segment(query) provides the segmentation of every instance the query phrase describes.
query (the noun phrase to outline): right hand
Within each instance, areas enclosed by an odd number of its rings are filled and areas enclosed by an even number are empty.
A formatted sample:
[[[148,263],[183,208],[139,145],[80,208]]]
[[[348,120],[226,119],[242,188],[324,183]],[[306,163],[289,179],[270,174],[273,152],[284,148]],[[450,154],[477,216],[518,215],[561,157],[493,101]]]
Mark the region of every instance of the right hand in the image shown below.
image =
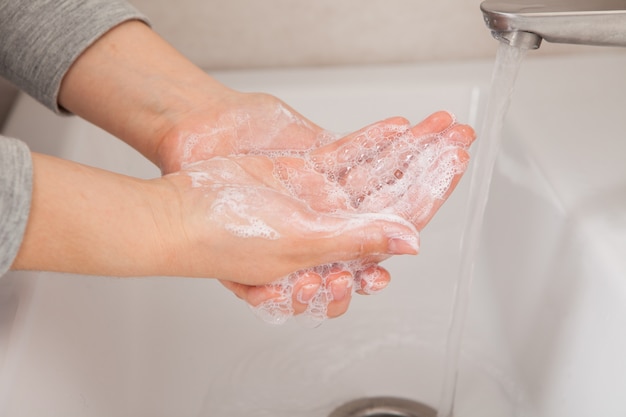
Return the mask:
[[[474,139],[473,130],[467,126],[452,124],[453,120],[447,113],[439,112],[412,128],[405,119],[393,118],[367,127],[338,141],[313,150],[309,158],[302,158],[302,152],[264,152],[272,156],[274,173],[292,194],[319,212],[348,214],[365,213],[385,213],[402,216],[420,230],[425,226],[452,191],[466,167],[468,156],[465,150]],[[387,256],[378,256],[359,263],[336,263],[293,273],[278,283],[261,287],[225,282],[226,286],[253,306],[298,314],[312,308],[324,315],[334,317],[344,313],[350,301],[351,289],[354,283],[358,293],[371,294],[381,290],[389,283],[389,273],[376,264]]]
[[[257,286],[271,283],[291,273],[320,265],[406,253],[416,253],[416,231],[410,224],[398,218],[381,217],[377,219],[370,215],[330,213],[321,213],[313,210],[304,202],[290,195],[281,183],[273,176],[274,162],[265,156],[243,156],[241,157],[217,158],[195,163],[182,170],[153,181],[165,187],[171,197],[164,199],[173,202],[157,222],[168,226],[160,240],[169,246],[171,255],[168,274],[196,277],[212,277],[249,286]]]

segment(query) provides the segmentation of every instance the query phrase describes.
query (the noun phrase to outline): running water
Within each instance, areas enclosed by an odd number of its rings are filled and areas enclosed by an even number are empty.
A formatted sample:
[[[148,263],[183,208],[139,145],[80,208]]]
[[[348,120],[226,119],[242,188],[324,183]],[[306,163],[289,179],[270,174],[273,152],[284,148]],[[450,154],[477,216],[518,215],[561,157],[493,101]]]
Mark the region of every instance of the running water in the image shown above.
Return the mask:
[[[491,82],[491,88],[478,143],[478,149],[474,158],[474,167],[471,174],[469,209],[467,213],[461,245],[461,259],[458,279],[455,288],[452,316],[448,334],[442,392],[438,409],[437,417],[452,417],[457,384],[459,359],[466,315],[469,305],[470,291],[474,273],[474,266],[478,251],[485,209],[487,203],[493,169],[500,146],[503,123],[507,112],[518,70],[525,55],[526,50],[501,43],[498,50]]]

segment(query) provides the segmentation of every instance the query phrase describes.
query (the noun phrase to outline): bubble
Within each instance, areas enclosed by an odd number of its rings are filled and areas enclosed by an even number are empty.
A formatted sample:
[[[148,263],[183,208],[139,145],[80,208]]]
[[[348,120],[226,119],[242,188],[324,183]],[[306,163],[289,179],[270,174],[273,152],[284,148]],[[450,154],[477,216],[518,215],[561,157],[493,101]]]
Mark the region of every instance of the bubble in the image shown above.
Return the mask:
[[[448,137],[449,128],[442,132],[418,137],[414,136],[409,125],[375,124],[334,150],[322,155],[310,156],[312,149],[329,144],[338,139],[339,135],[325,131],[317,137],[316,146],[308,151],[264,150],[262,141],[250,141],[251,153],[267,157],[274,162],[274,176],[291,196],[307,203],[311,208],[337,214],[360,215],[367,213],[385,214],[401,221],[421,224],[431,213],[436,200],[445,198],[455,177],[464,170],[466,164],[459,161],[457,151],[460,145],[453,143]],[[315,323],[320,323],[327,319],[328,308],[333,299],[332,293],[326,284],[336,271],[348,271],[353,277],[353,290],[373,294],[382,290],[387,282],[381,279],[380,270],[361,261],[351,261],[319,266],[286,276],[270,285],[276,297],[252,308],[263,321],[275,324],[285,323],[294,313],[294,286],[301,274],[309,272],[319,275],[322,282],[316,294],[306,304],[305,318]],[[278,239],[281,235],[252,214],[254,210],[245,207],[245,201],[233,193],[221,197],[222,209],[231,213],[226,222],[227,230],[239,236]],[[319,179],[314,188],[311,181],[313,177]],[[291,164],[282,161],[298,161]]]
[[[276,240],[280,238],[280,233],[267,224],[260,218],[254,215],[255,211],[255,207],[250,205],[249,200],[254,200],[254,193],[249,190],[245,193],[235,188],[225,188],[218,191],[211,206],[210,215],[217,219],[223,225],[226,230],[239,237],[246,238],[262,238],[270,240]],[[261,202],[261,197],[256,200]]]

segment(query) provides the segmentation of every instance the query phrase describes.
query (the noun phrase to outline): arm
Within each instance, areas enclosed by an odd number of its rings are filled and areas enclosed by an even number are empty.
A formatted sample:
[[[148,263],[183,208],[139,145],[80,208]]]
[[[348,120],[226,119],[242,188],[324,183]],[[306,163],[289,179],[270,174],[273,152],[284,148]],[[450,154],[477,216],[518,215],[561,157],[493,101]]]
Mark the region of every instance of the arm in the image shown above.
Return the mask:
[[[273,121],[284,125],[286,120],[276,119],[276,111],[289,107],[274,97],[261,94],[241,94],[223,86],[180,54],[149,28],[146,18],[126,2],[119,0],[26,0],[22,1],[0,0],[0,74],[56,112],[72,112],[101,127],[133,146],[167,173],[177,171],[184,162],[181,147],[187,133],[206,135],[207,131],[197,131],[198,126],[218,126],[223,115],[227,120],[233,111],[248,113],[254,120],[254,137],[261,137],[274,130]],[[295,114],[302,123],[286,127],[279,137],[269,137],[265,146],[295,149],[309,149],[324,130]],[[243,149],[233,136],[242,132],[232,129],[219,136],[209,138],[213,149],[194,149],[193,160],[199,160],[218,155],[227,155]]]
[[[158,194],[146,182],[56,158],[34,153],[32,157],[33,163],[33,184],[30,214],[20,250],[12,269],[38,270],[104,275],[145,275],[160,269],[157,237],[154,229],[155,211],[152,206],[157,202]]]
[[[64,74],[59,88],[52,91],[54,100],[48,105],[54,108],[58,104],[107,130],[127,142],[160,167],[164,173],[174,172],[200,161],[218,156],[245,155],[251,150],[310,150],[322,144],[328,144],[333,137],[274,97],[261,94],[244,94],[233,91],[217,82],[177,52],[144,24],[128,18],[117,21],[101,34],[95,42],[87,44]],[[439,207],[436,203],[414,225],[420,230]],[[83,3],[64,0],[64,4],[81,4],[88,9],[101,1],[103,8],[109,0],[89,0]],[[238,286],[234,292],[245,298],[252,288]],[[389,281],[389,275],[380,267],[380,288]],[[441,131],[425,129],[418,124],[413,130],[426,134]],[[468,131],[465,136],[470,142],[474,134]],[[338,207],[326,207],[330,213],[336,211]],[[345,302],[339,311],[345,310]]]
[[[147,19],[127,2],[120,0],[0,0],[0,74],[8,80],[55,112],[64,112],[58,105],[58,94],[61,82],[68,69],[84,51],[113,27],[127,21],[140,20],[147,23]]]
[[[220,102],[237,93],[220,84],[185,58],[142,22],[133,21],[123,23],[111,30],[85,51],[70,68],[62,82],[58,98],[60,104],[70,111],[103,128],[128,143],[157,165],[163,167],[165,163],[159,152],[159,144],[190,110],[201,106],[215,111],[223,106]]]
[[[415,236],[412,228],[384,220],[360,219],[356,216],[333,216],[316,213],[300,201],[287,195],[279,183],[268,183],[257,178],[257,171],[271,168],[271,162],[264,158],[238,159],[213,159],[194,169],[151,180],[141,180],[40,154],[33,154],[33,187],[31,209],[23,241],[12,268],[117,276],[168,276],[213,277],[249,285],[266,284],[297,270],[334,262],[390,253],[416,253],[413,245],[397,245]],[[253,164],[258,169],[246,171]]]
[[[273,149],[307,150],[316,144],[327,132],[306,119],[277,98],[266,94],[248,94],[235,91],[218,82],[178,52],[142,22],[131,21],[123,23],[108,32],[86,50],[69,69],[62,82],[58,97],[59,102],[63,107],[110,132],[132,146],[167,173],[177,171],[186,164],[219,156],[248,153],[252,148],[268,150]],[[192,146],[188,141],[191,137],[198,139]]]

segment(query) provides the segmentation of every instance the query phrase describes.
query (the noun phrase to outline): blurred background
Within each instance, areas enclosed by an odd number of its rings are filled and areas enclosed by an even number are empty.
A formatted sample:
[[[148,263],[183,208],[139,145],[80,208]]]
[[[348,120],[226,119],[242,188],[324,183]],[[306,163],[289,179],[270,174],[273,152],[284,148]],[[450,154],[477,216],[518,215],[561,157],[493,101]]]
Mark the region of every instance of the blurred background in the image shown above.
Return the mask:
[[[229,69],[295,66],[306,67],[337,65],[390,64],[428,61],[486,59],[494,56],[497,45],[484,25],[479,8],[480,0],[226,0],[130,0],[134,5],[151,19],[154,29],[186,56],[207,71]],[[0,128],[8,112],[17,92],[5,81],[0,78]],[[544,45],[537,54],[586,53],[596,49],[559,45]]]

